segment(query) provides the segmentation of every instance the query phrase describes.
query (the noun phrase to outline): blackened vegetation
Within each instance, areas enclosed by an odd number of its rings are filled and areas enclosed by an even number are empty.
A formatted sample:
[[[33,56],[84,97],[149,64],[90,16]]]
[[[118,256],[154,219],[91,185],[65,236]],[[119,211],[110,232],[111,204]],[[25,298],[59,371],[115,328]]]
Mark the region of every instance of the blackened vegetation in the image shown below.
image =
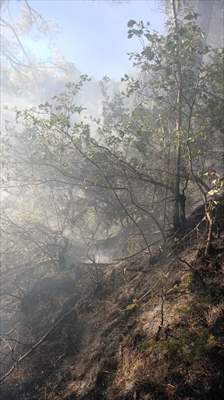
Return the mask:
[[[194,243],[200,248],[200,252],[212,253],[213,249],[212,242],[214,238],[220,238],[222,232],[224,228],[224,199],[223,194],[222,196],[207,201],[207,203],[197,206],[186,220],[184,224],[177,230],[171,232],[167,239],[167,244],[175,250],[183,250],[186,246],[190,246]],[[202,241],[201,244],[197,241],[202,238],[206,240],[206,245],[204,249],[202,249]],[[206,215],[206,210],[208,210],[210,218],[208,219]],[[204,232],[204,236],[202,235]]]

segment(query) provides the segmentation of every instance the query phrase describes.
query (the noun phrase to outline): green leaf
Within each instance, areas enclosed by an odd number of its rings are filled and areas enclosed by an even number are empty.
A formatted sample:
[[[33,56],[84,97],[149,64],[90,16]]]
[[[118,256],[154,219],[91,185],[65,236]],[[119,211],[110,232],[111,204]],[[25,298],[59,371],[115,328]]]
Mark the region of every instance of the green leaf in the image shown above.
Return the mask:
[[[219,193],[220,193],[220,189],[214,188],[215,189],[211,189],[208,193],[208,195],[213,196]]]
[[[146,57],[147,59],[151,61],[152,59],[153,61],[154,55],[154,54],[151,49],[150,47],[146,47],[143,52],[143,53]]]
[[[136,309],[137,307],[138,309],[138,304],[136,303],[132,303],[128,305],[127,306],[125,310],[130,311],[132,311]]]
[[[129,20],[127,25],[130,29],[131,28],[136,24],[136,21],[134,20]]]
[[[188,21],[195,19],[195,15],[193,14],[189,14],[184,17],[185,20],[190,20]]]

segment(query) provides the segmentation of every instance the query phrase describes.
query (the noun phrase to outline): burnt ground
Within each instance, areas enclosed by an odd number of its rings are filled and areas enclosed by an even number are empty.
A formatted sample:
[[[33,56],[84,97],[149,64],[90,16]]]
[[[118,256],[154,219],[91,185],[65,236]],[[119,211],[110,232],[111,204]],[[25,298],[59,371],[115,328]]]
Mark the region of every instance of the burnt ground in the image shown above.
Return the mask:
[[[163,257],[157,263],[149,266],[147,253],[127,261],[109,266],[102,266],[101,281],[96,284],[87,268],[75,279],[62,273],[45,278],[33,286],[19,304],[15,318],[19,337],[27,340],[25,345],[18,345],[15,360],[25,353],[31,351],[21,362],[14,361],[14,369],[1,385],[1,399],[6,400],[28,399],[37,400],[139,400],[194,399],[213,400],[222,398],[224,389],[224,231],[219,229],[219,233],[214,239],[211,253],[206,256],[204,252],[206,237],[205,232],[199,232],[189,240],[180,241],[174,245],[175,250]],[[2,368],[2,375],[8,371]],[[35,348],[39,340],[40,344]]]

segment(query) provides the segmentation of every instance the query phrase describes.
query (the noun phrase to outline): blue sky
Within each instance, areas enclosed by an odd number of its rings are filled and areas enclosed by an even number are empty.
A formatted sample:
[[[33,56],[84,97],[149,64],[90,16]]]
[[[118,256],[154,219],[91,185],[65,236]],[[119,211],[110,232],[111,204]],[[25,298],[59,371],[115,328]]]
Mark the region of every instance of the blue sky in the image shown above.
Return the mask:
[[[60,26],[60,33],[56,36],[55,43],[61,54],[65,56],[68,60],[74,62],[78,69],[83,73],[87,73],[94,76],[99,79],[104,75],[107,75],[114,79],[119,80],[122,75],[129,70],[131,64],[126,53],[135,50],[140,47],[136,39],[129,40],[127,37],[127,22],[131,19],[149,21],[153,29],[161,32],[164,28],[164,16],[162,12],[161,0],[141,0],[119,1],[113,2],[109,0],[30,0],[31,5],[42,14],[47,19],[55,21]],[[30,46],[37,55],[43,58],[47,56],[48,52],[44,41],[34,42],[31,38],[27,39],[24,38],[25,42]]]

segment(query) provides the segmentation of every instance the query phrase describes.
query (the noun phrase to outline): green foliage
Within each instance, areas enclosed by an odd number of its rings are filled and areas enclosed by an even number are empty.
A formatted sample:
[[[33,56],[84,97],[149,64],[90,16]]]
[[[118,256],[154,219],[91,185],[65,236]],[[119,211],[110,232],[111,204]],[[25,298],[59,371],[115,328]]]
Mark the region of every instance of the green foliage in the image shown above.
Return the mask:
[[[181,281],[180,286],[179,284],[179,288],[180,290],[189,289],[191,287],[193,279],[193,276],[191,272],[187,274],[186,274]]]
[[[179,333],[179,337],[169,337],[168,339],[159,341],[153,340],[147,342],[142,345],[142,350],[147,352],[152,353],[166,354],[170,361],[176,364],[177,360],[181,360],[185,363],[191,363],[196,360],[201,358],[204,353],[207,349],[211,342],[211,335],[209,336],[208,330],[201,330],[193,333],[186,330],[184,330]]]
[[[217,178],[212,181],[213,187],[208,193],[208,195],[212,196],[212,197],[214,196],[222,193],[224,186],[224,178],[218,177],[220,178]]]
[[[139,304],[137,299],[133,299],[133,302],[127,305],[124,311],[128,312],[129,313],[135,311],[139,308]]]
[[[181,282],[176,284],[171,288],[168,290],[166,294],[168,295],[182,293],[180,292],[185,292],[189,289],[190,289],[192,284],[193,278],[193,276],[191,272],[184,275],[184,276],[181,281]]]
[[[223,189],[223,177],[204,175],[208,171],[206,158],[213,157],[213,143],[217,130],[223,129],[222,95],[222,60],[223,52],[219,50],[213,52],[204,45],[204,37],[197,23],[197,14],[189,13],[176,27],[172,18],[168,22],[167,34],[161,35],[151,30],[149,24],[141,21],[130,20],[128,24],[128,37],[137,37],[142,45],[141,51],[130,53],[130,57],[137,69],[137,73],[131,77],[125,74],[122,84],[122,92],[112,90],[112,83],[108,77],[104,77],[100,83],[103,100],[103,116],[90,125],[85,117],[85,107],[77,103],[77,96],[85,83],[89,81],[88,75],[80,75],[80,81],[68,83],[64,91],[38,107],[24,110],[16,110],[16,128],[11,130],[8,142],[4,139],[4,154],[10,158],[10,172],[3,173],[3,183],[25,191],[31,205],[34,187],[43,202],[51,204],[49,220],[57,220],[58,232],[71,232],[73,236],[83,237],[83,231],[88,232],[84,241],[86,246],[93,248],[98,240],[128,230],[138,236],[139,248],[154,240],[154,232],[159,231],[160,239],[171,225],[177,173],[177,150],[181,146],[180,179],[180,188],[188,198],[195,195],[195,175],[213,185],[209,194],[213,197]],[[180,84],[181,88],[181,127],[177,128],[177,101]],[[181,69],[181,80],[178,71],[179,65]],[[3,163],[8,169],[8,165],[3,158]]]
[[[139,350],[150,354],[163,355],[167,357],[169,361],[175,365],[180,362],[187,364],[192,363],[203,358],[211,347],[219,345],[219,342],[210,331],[210,329],[202,324],[200,320],[200,313],[198,314],[199,309],[204,312],[205,304],[201,303],[199,305],[194,302],[190,304],[183,305],[178,311],[182,314],[181,321],[189,321],[173,327],[170,331],[169,336],[165,339],[160,339],[159,341],[153,338],[142,342],[139,347]]]

